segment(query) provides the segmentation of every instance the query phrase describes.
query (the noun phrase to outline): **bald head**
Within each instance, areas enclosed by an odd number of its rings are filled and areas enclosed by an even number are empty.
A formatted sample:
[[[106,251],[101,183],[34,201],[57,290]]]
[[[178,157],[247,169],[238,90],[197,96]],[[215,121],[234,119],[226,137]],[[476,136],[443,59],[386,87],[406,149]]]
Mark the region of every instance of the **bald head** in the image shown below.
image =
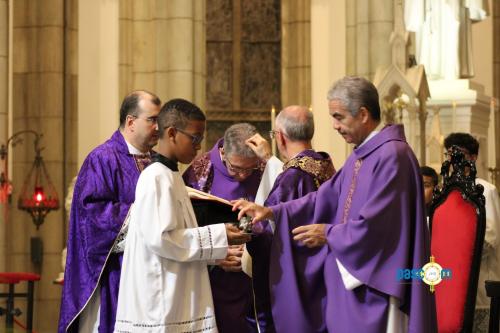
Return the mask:
[[[137,117],[145,106],[142,104],[149,102],[159,107],[161,106],[161,102],[159,98],[154,94],[150,92],[143,90],[137,90],[129,93],[124,99],[120,108],[120,128],[124,127],[127,116],[133,116]]]
[[[304,141],[308,142],[311,141],[314,134],[314,125],[313,114],[308,108],[304,106],[293,105],[285,108],[279,113],[276,119],[276,126],[292,141]]]

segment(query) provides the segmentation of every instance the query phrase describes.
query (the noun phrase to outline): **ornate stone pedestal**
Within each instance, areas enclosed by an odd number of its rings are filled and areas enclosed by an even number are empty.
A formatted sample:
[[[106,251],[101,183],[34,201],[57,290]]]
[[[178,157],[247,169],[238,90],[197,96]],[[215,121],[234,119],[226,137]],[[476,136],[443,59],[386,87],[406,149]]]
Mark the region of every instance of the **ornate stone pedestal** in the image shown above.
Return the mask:
[[[444,148],[439,153],[432,145],[438,135],[436,127],[436,121],[440,122],[440,133],[442,138],[453,132],[464,132],[469,133],[479,140],[480,146],[479,154],[477,165],[478,176],[482,178],[489,179],[488,170],[488,132],[490,112],[490,97],[484,94],[484,87],[467,79],[459,79],[457,80],[444,80],[428,81],[431,98],[427,102],[427,106],[428,114],[426,127],[427,139],[427,154],[426,159],[429,165],[435,168],[439,171],[439,167],[443,159]],[[435,118],[438,115],[439,119]]]

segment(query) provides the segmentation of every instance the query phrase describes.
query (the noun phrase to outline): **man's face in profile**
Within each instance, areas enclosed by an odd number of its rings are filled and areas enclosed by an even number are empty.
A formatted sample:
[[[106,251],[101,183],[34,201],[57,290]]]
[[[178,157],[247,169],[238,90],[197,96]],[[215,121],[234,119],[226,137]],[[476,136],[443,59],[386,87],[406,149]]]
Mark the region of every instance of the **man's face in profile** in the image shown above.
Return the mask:
[[[424,198],[426,207],[427,206],[429,206],[432,200],[432,196],[435,185],[433,180],[432,177],[423,175],[424,196]]]

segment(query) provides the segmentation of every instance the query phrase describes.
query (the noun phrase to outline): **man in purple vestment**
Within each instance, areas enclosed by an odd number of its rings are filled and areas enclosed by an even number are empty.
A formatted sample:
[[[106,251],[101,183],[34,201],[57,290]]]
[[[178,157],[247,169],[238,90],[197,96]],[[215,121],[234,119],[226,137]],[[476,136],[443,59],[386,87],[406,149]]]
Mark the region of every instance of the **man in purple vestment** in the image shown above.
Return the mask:
[[[264,169],[264,163],[245,142],[258,133],[256,127],[247,123],[234,124],[226,130],[224,138],[219,140],[210,151],[197,157],[183,175],[186,185],[205,192],[230,200],[242,198],[254,200]],[[244,250],[238,246],[231,249],[238,264],[234,266],[212,266],[209,272],[218,329],[223,333],[242,332],[252,332],[252,322],[246,318],[251,317],[252,299],[251,280],[241,269],[241,256]],[[213,221],[219,223],[224,221]]]
[[[160,110],[161,103],[158,97],[146,91],[134,91],[124,99],[120,111],[120,127],[108,141],[94,149],[86,158],[81,168],[75,185],[70,217],[69,234],[67,244],[67,257],[58,333],[69,332],[92,332],[107,333],[113,331],[115,321],[121,265],[122,253],[113,252],[113,248],[123,222],[134,199],[135,187],[140,173],[150,160],[151,149],[158,141],[158,130],[156,120]]]
[[[240,215],[251,214],[255,221],[271,219],[278,224],[285,220],[306,220],[314,223],[293,229],[294,240],[311,248],[320,248],[326,246],[327,254],[323,269],[327,296],[325,318],[328,332],[436,332],[436,315],[434,298],[428,287],[419,280],[405,282],[397,280],[397,271],[402,268],[419,269],[429,261],[430,251],[429,234],[426,225],[422,181],[417,160],[407,142],[402,125],[380,126],[380,111],[377,90],[368,80],[357,77],[345,77],[334,84],[328,94],[329,110],[333,120],[333,127],[347,142],[355,145],[354,150],[338,173],[314,192],[299,199],[267,208],[239,200],[234,205],[234,209],[241,208]]]
[[[322,263],[326,254],[326,248],[313,249],[293,243],[290,232],[293,228],[311,221],[301,220],[282,220],[275,225],[274,236],[270,226],[266,226],[265,231],[252,242],[248,243],[247,247],[253,259],[253,271],[256,306],[262,331],[293,332],[321,332],[326,330],[323,319],[324,307],[326,300],[323,278]],[[275,138],[279,152],[287,161],[283,167],[283,172],[278,176],[264,206],[271,206],[299,198],[318,189],[321,184],[333,176],[335,169],[327,153],[313,151],[311,142],[314,132],[313,114],[304,106],[289,106],[281,111],[276,118],[276,128],[270,133]]]

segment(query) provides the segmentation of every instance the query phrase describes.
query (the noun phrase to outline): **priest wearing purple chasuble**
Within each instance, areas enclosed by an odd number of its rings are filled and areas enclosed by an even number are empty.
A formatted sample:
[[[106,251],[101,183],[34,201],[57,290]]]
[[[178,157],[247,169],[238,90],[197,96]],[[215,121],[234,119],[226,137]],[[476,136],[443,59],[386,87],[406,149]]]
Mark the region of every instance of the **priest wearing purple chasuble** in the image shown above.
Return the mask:
[[[281,221],[273,227],[264,222],[265,230],[246,246],[252,256],[254,286],[256,297],[256,307],[262,332],[321,332],[326,330],[323,317],[325,299],[325,289],[323,279],[322,263],[327,249],[311,249],[293,242],[289,234],[293,228],[309,222],[303,219],[293,221]],[[311,141],[314,134],[314,125],[313,114],[304,106],[288,106],[277,115],[275,128],[270,135],[276,139],[278,150],[287,161],[283,167],[283,172],[278,176],[264,205],[269,206],[299,198],[310,192],[316,191],[321,184],[333,176],[335,170],[328,154],[314,151],[311,145]]]
[[[243,198],[254,201],[265,165],[245,142],[247,140],[257,134],[256,128],[252,125],[246,123],[234,124],[226,130],[224,138],[219,140],[210,151],[197,157],[183,175],[186,185],[228,200]],[[241,256],[244,250],[240,247],[232,247],[238,262],[236,266],[229,267],[225,266],[212,266],[209,272],[218,329],[221,333],[242,332],[253,332],[254,322],[252,311],[252,296],[251,279],[241,270]],[[226,222],[228,221],[214,221],[214,223]]]
[[[94,332],[105,333],[112,332],[114,327],[122,258],[122,253],[114,253],[113,248],[123,222],[134,199],[135,187],[140,173],[150,160],[151,149],[156,143],[158,139],[156,119],[160,110],[160,99],[153,94],[143,91],[134,91],[125,98],[120,109],[120,127],[109,140],[96,148],[87,156],[79,172],[74,190],[67,245],[67,257],[58,333],[69,332]]]
[[[355,145],[354,151],[334,177],[323,184],[317,192],[313,192],[299,199],[269,207],[262,207],[240,200],[234,203],[234,209],[241,208],[240,215],[248,214],[254,217],[254,222],[270,219],[279,224],[283,221],[305,220],[313,223],[295,228],[292,232],[295,241],[308,247],[327,250],[323,271],[326,288],[326,306],[324,316],[328,332],[436,332],[435,301],[427,286],[421,280],[397,281],[397,270],[406,268],[419,269],[430,260],[430,243],[428,230],[426,226],[422,182],[417,161],[405,138],[403,127],[398,125],[381,126],[377,90],[368,80],[357,77],[345,77],[334,84],[328,94],[329,110],[333,120],[333,127],[346,141]]]

